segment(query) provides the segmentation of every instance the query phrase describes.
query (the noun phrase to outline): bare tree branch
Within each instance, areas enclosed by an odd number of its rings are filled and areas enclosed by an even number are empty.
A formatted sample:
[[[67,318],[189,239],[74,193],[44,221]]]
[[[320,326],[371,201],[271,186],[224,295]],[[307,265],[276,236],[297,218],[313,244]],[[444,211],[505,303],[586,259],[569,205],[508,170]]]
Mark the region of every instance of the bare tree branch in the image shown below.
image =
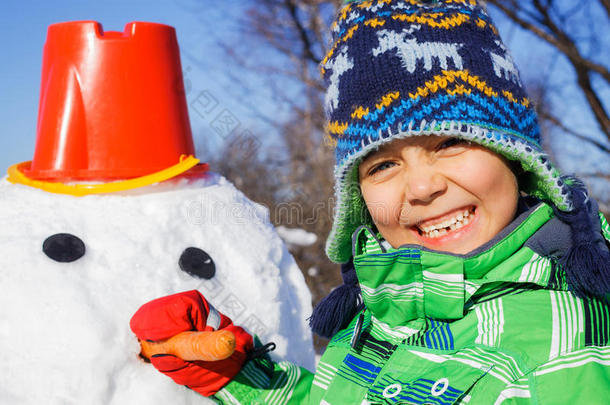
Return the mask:
[[[607,146],[596,140],[586,136],[578,133],[571,129],[567,127],[556,117],[550,113],[544,110],[538,112],[539,116],[543,119],[548,121],[554,125],[560,128],[565,133],[584,141],[593,145],[603,152],[609,154],[609,160],[610,158],[610,147]]]
[[[284,3],[291,17],[295,27],[297,30],[303,46],[304,57],[309,60],[313,61],[316,65],[321,62],[321,58],[315,56],[312,50],[312,45],[308,35],[307,31],[300,20],[298,16],[298,12],[297,7],[294,0],[285,0]]]
[[[606,81],[610,82],[610,72],[606,67],[581,56],[573,42],[567,35],[565,36],[570,42],[564,43],[539,27],[519,16],[517,12],[522,12],[526,13],[528,12],[519,6],[515,9],[511,9],[505,5],[505,1],[501,0],[487,0],[523,28],[535,34],[563,53],[567,56],[572,56],[576,62],[581,64],[588,69],[600,74]],[[534,16],[538,22],[541,22],[538,16]]]
[[[605,9],[609,19],[610,19],[610,0],[601,0],[601,3],[602,5]]]
[[[607,180],[610,180],[610,175],[609,173],[599,172],[594,172],[592,173],[581,173],[578,175],[582,177],[593,178],[591,177],[596,178]]]
[[[599,73],[606,82],[610,83],[610,70],[582,56],[574,40],[551,19],[549,3],[544,4],[539,0],[532,0],[536,15],[525,9],[522,2],[510,1],[510,7],[505,0],[487,0],[495,6],[517,24],[543,39],[565,55],[575,70],[577,82],[583,94],[601,129],[610,141],[610,118],[600,98],[592,85],[590,76],[591,72]],[[534,22],[526,20],[518,14],[528,14]]]

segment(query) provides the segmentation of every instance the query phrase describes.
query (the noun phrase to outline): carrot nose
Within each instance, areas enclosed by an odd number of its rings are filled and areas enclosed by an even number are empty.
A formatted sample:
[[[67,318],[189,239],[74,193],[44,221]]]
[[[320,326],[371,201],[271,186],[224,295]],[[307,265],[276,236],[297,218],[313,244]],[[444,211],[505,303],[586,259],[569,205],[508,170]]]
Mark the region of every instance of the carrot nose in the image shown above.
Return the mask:
[[[189,331],[180,333],[168,339],[156,342],[140,341],[141,347],[141,354],[145,359],[157,354],[170,354],[178,357],[186,361],[217,361],[225,359],[231,356],[235,349],[235,336],[231,331],[225,330],[220,330],[216,331]]]

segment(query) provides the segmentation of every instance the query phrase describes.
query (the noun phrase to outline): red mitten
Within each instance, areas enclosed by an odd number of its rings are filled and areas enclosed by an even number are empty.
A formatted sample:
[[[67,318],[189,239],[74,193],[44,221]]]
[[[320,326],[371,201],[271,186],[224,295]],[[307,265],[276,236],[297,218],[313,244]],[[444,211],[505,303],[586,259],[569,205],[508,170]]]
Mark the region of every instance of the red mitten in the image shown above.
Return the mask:
[[[221,329],[230,330],[235,336],[236,344],[235,351],[228,359],[217,361],[185,361],[175,356],[167,354],[153,355],[150,360],[157,369],[170,377],[177,383],[188,387],[205,396],[212,396],[225,385],[239,372],[246,360],[247,354],[253,347],[253,337],[240,327],[233,325],[231,319],[215,310],[198,291],[193,290],[160,298],[149,302],[140,307],[129,322],[132,330],[140,340],[158,341],[167,339],[182,332],[189,331],[209,331]]]

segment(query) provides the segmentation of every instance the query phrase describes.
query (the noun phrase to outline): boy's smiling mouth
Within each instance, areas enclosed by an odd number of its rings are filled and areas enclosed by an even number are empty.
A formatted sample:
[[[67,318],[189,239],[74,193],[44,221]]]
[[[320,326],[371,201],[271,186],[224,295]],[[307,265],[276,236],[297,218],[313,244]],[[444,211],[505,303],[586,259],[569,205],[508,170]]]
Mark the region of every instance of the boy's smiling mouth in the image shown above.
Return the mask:
[[[439,217],[421,222],[415,226],[419,235],[420,236],[427,239],[437,239],[460,229],[469,224],[473,220],[476,207],[475,206],[471,206],[458,209],[448,214],[443,215]]]

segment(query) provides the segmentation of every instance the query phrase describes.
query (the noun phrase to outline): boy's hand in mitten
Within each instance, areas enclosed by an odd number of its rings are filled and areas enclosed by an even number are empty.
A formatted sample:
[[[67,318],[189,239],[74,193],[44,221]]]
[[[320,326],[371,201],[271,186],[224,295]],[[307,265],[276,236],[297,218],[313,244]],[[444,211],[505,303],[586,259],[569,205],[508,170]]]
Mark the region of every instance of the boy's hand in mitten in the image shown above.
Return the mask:
[[[163,341],[185,331],[202,331],[227,330],[233,333],[235,337],[235,350],[231,356],[223,360],[215,361],[186,361],[171,354],[155,354],[150,357],[150,361],[158,370],[172,378],[178,384],[185,385],[205,396],[210,396],[214,394],[230,381],[240,370],[246,360],[247,354],[253,347],[253,338],[239,326],[233,325],[231,319],[215,310],[198,291],[193,290],[160,298],[144,304],[133,316],[130,322],[131,329],[141,341]]]

